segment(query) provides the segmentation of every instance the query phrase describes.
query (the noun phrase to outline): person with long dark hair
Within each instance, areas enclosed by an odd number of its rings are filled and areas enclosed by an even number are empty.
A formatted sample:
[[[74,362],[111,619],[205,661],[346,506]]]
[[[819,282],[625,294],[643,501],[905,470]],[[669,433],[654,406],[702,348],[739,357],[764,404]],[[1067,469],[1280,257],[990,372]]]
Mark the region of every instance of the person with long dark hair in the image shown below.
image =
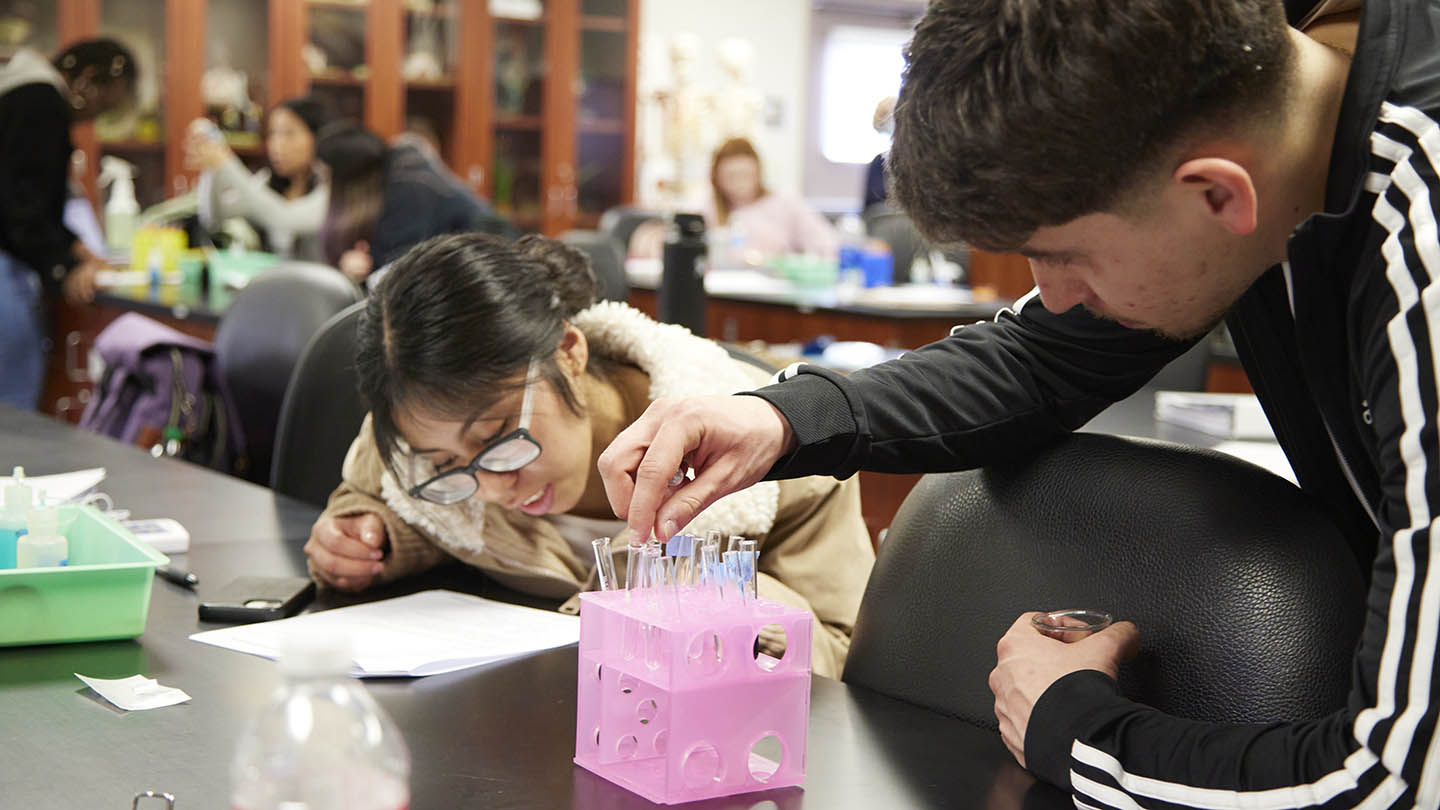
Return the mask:
[[[311,98],[296,98],[282,102],[271,110],[266,121],[266,153],[269,165],[252,175],[219,136],[220,130],[206,118],[193,121],[185,141],[187,164],[202,171],[199,185],[200,219],[203,226],[214,229],[224,218],[241,217],[255,226],[264,239],[264,246],[283,256],[319,260],[323,257],[317,240],[328,206],[329,194],[316,158],[316,134],[326,122],[322,105]]]
[[[409,248],[430,237],[443,234],[477,231],[512,237],[517,234],[513,226],[447,172],[437,171],[426,151],[403,139],[390,147],[376,135],[354,123],[339,122],[324,129],[317,145],[318,156],[331,173],[330,203],[320,239],[324,259],[357,282],[364,282],[373,271],[394,261]]]
[[[31,50],[20,50],[0,71],[0,371],[0,401],[31,409],[38,402],[44,369],[44,332],[39,306],[44,291],[73,301],[86,302],[93,296],[95,274],[105,261],[93,254],[62,221],[69,192],[70,159],[74,150],[69,128],[132,101],[138,74],[132,52],[111,39],[80,41],[62,50],[52,61]]]
[[[514,590],[564,601],[561,610],[578,610],[577,592],[597,587],[591,540],[612,536],[624,578],[624,524],[610,512],[595,464],[595,456],[658,397],[751,389],[767,380],[769,372],[731,356],[723,347],[672,324],[661,324],[620,302],[596,302],[596,279],[583,254],[554,241],[529,235],[512,244],[488,235],[466,234],[429,239],[403,256],[371,292],[359,329],[357,372],[370,412],[345,461],[342,480],[305,545],[312,575],[326,586],[357,591],[458,559]],[[759,541],[759,595],[813,611],[812,667],[817,674],[839,677],[858,606],[874,557],[860,507],[858,481],[818,477],[756,485],[711,508],[688,524],[692,534],[714,529]],[[761,649],[779,654],[781,639],[761,636]]]

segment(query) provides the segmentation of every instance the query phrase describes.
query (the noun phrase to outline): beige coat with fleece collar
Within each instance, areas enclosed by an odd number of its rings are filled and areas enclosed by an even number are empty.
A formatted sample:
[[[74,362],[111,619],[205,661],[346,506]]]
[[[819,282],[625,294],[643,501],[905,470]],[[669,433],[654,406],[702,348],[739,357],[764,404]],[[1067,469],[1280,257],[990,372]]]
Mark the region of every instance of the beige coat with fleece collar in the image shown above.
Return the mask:
[[[344,462],[342,485],[333,494],[322,518],[376,513],[385,523],[390,546],[379,581],[390,581],[426,570],[452,558],[478,568],[502,585],[524,593],[563,601],[561,611],[578,611],[577,592],[595,587],[592,561],[582,558],[549,520],[475,500],[443,507],[407,497],[408,488],[434,471],[424,459],[397,455],[392,464],[401,481],[383,465],[367,417]],[[809,610],[816,616],[811,667],[816,674],[839,678],[858,606],[874,557],[861,514],[858,481],[816,477],[780,482],[763,482],[715,503],[686,528],[688,533],[701,534],[712,527],[760,541],[760,596]],[[731,357],[724,349],[677,326],[658,323],[624,304],[605,302],[577,314],[572,323],[585,334],[592,353],[641,368],[651,379],[650,398],[733,393],[766,383],[764,371]],[[616,555],[617,571],[624,577],[624,555]],[[777,653],[775,643],[761,645]]]

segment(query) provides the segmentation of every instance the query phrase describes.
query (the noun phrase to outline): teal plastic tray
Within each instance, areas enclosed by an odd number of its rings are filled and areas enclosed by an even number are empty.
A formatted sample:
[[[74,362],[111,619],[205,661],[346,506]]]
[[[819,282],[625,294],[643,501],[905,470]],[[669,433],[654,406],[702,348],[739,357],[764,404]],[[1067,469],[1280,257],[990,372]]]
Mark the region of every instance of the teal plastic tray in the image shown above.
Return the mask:
[[[70,564],[65,567],[0,570],[0,646],[132,638],[144,633],[155,567],[168,563],[168,558],[140,541],[120,525],[89,506],[61,506],[60,523],[67,538]]]

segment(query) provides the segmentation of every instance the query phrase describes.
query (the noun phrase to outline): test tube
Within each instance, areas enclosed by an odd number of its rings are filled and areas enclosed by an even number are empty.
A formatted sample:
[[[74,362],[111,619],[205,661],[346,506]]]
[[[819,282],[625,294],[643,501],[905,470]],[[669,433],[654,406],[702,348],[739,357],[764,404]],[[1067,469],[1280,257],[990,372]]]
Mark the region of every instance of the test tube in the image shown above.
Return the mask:
[[[742,575],[740,556],[740,551],[726,551],[723,556],[727,582],[729,589],[737,596],[742,604],[746,602],[746,589]]]
[[[611,551],[611,538],[605,537],[592,540],[592,546],[596,562],[596,569],[600,591],[614,590],[616,586],[616,577],[613,558]]]
[[[740,550],[740,545],[744,540],[743,536],[737,535],[730,535],[726,550],[731,552]]]
[[[705,578],[705,584],[716,586],[716,595],[723,598],[723,578],[721,574],[718,547],[711,544],[707,541],[702,550],[702,568]]]
[[[712,529],[706,533],[705,541],[706,545],[712,546],[716,548],[718,554],[721,549],[723,534],[718,530]]]
[[[748,596],[753,600],[758,598],[758,542],[754,540],[742,539],[739,544],[740,557]]]
[[[700,538],[694,538],[689,561],[689,570],[688,575],[690,585],[701,585],[707,582],[708,578],[704,570],[702,555],[704,544]]]
[[[644,552],[645,546],[640,546],[628,545],[626,589],[634,591],[644,588],[647,582],[648,560]]]

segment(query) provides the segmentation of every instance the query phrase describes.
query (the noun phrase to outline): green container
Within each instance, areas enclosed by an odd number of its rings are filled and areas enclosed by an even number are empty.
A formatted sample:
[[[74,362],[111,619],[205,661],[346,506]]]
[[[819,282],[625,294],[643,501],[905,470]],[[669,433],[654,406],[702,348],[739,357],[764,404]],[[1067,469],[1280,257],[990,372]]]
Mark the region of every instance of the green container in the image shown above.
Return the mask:
[[[89,506],[61,506],[60,526],[68,541],[69,565],[61,567],[0,570],[0,646],[133,638],[144,632],[155,567],[168,563],[168,558],[135,538],[133,534]]]

